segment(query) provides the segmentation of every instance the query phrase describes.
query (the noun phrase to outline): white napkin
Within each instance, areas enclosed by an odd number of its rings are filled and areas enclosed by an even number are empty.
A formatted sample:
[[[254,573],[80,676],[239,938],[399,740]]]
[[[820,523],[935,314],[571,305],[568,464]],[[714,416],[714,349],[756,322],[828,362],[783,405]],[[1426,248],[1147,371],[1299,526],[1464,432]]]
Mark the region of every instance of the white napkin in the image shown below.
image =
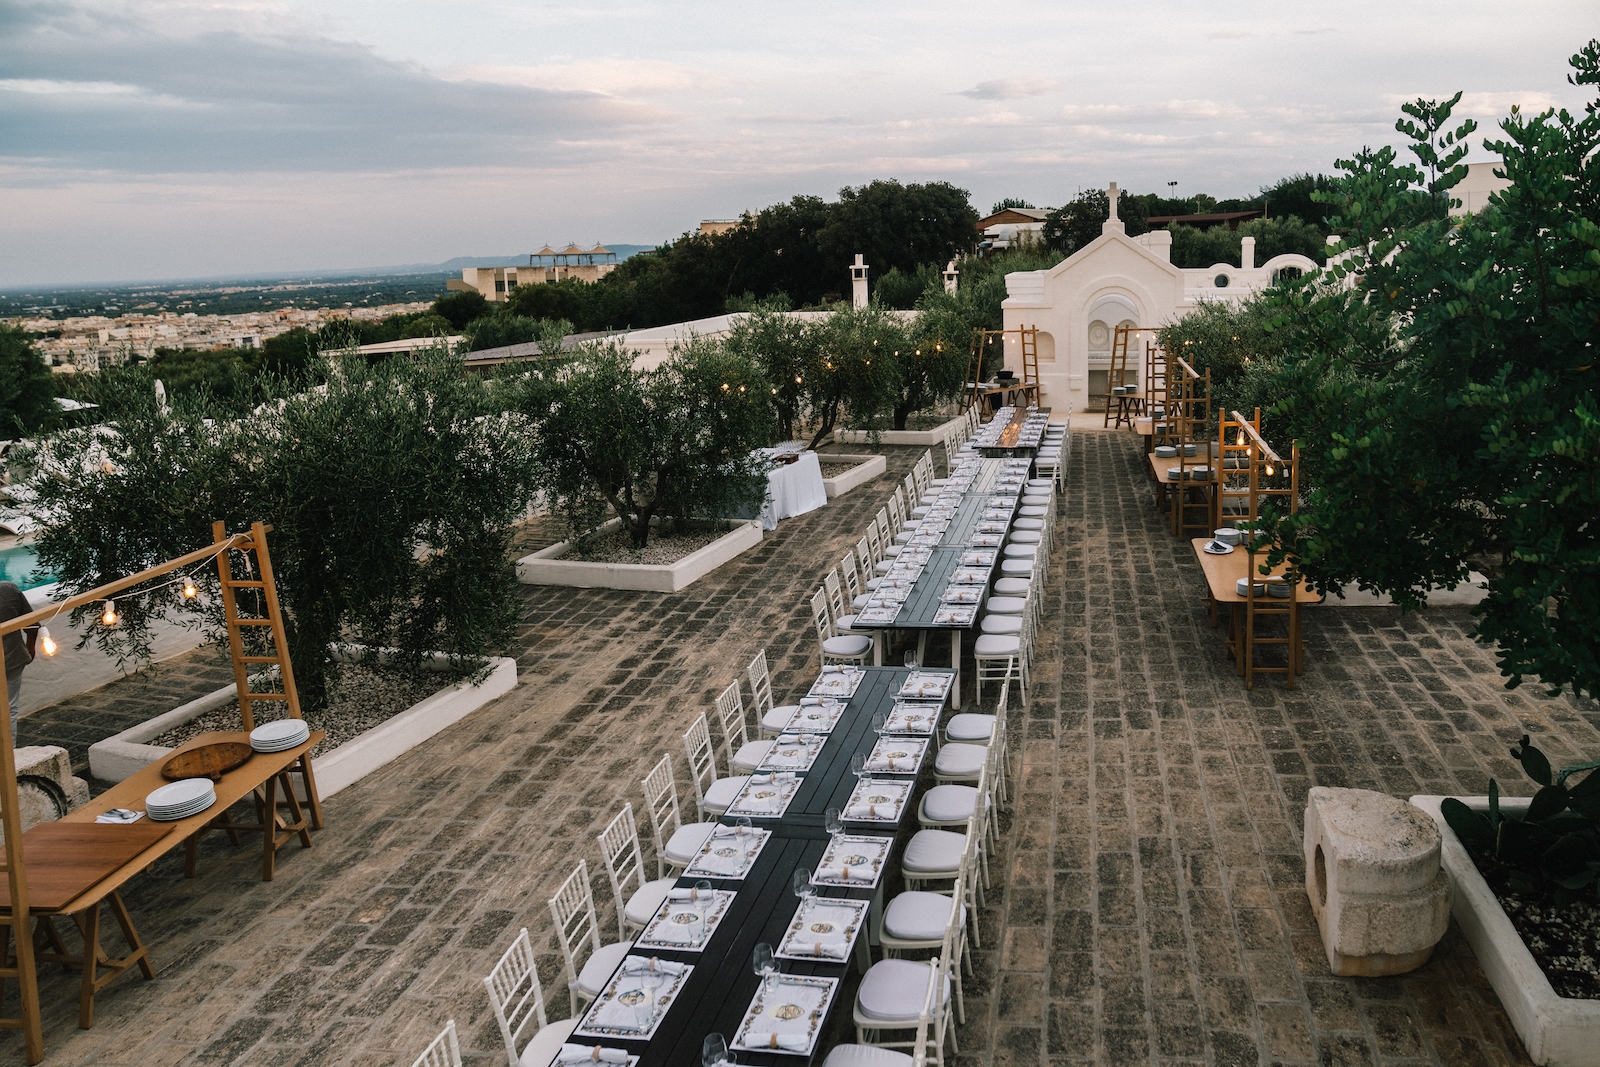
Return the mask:
[[[892,819],[897,815],[897,806],[894,802],[882,804],[862,803],[849,805],[844,813],[846,818],[860,820],[866,819],[873,820],[881,820]]]
[[[828,865],[819,868],[816,873],[817,878],[829,881],[858,881],[871,882],[874,873],[869,865],[857,865],[853,867],[848,865]]]
[[[699,900],[698,889],[691,888],[672,888],[668,890],[668,899],[675,901],[686,901],[693,902]],[[706,899],[709,900],[713,899],[708,891]]]
[[[748,1046],[799,1052],[806,1052],[810,1046],[810,1037],[806,1034],[793,1034],[781,1033],[759,1034],[752,1031],[747,1038]]]
[[[621,970],[623,975],[639,975],[654,972],[668,978],[679,976],[689,965],[661,959],[653,956],[649,957],[630,955],[625,960]]]
[[[623,1050],[605,1048],[598,1046],[587,1046],[571,1044],[562,1044],[555,1063],[563,1065],[587,1063],[627,1063],[630,1054]]]

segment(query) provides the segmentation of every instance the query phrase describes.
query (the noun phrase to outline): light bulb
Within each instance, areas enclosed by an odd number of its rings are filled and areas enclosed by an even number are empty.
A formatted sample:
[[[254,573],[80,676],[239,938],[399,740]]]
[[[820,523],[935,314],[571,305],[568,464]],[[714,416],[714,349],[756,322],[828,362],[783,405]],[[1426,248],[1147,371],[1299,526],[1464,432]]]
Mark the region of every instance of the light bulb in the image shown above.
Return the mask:
[[[1273,465],[1269,464],[1265,467],[1265,472],[1268,476],[1272,476],[1274,473],[1274,469]]]
[[[49,656],[53,656],[58,652],[58,647],[56,643],[45,626],[41,625],[39,630],[40,644],[40,648],[44,655]]]
[[[107,626],[115,625],[119,617],[114,605],[114,600],[109,599],[105,601],[101,621]]]
[[[197,587],[191,578],[185,578],[182,590],[182,595],[187,598],[193,598],[197,596],[198,591]]]

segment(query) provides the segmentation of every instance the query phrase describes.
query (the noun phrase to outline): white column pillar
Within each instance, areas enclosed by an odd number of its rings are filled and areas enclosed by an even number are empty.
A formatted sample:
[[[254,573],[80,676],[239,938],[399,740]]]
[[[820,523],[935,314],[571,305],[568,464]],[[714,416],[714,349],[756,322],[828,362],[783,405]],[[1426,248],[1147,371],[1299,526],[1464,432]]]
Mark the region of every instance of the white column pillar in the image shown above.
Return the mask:
[[[943,272],[944,287],[947,294],[952,296],[956,295],[958,287],[958,272],[955,265],[955,260],[953,259],[948,262]]]
[[[852,303],[855,308],[865,308],[868,303],[868,285],[867,278],[868,266],[864,263],[862,253],[856,253],[854,263],[850,266],[852,282]]]

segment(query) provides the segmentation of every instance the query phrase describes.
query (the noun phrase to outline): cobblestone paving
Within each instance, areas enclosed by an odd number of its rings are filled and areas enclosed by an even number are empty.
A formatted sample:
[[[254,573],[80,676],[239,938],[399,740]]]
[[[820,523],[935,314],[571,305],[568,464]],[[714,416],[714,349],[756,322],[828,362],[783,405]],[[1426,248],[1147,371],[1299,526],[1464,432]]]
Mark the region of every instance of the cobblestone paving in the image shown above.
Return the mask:
[[[1154,512],[1131,435],[1088,432],[1074,446],[1030,704],[1015,713],[1016,800],[985,914],[958,1064],[1166,1063],[1491,1064],[1526,1062],[1470,952],[1452,930],[1429,965],[1409,976],[1369,981],[1330,978],[1304,892],[1299,828],[1311,784],[1365,786],[1397,794],[1485,791],[1488,776],[1520,780],[1505,747],[1526,729],[1559,761],[1595,750],[1595,706],[1501,688],[1491,655],[1466,639],[1471,617],[1457,609],[1401,617],[1391,609],[1318,608],[1308,620],[1309,668],[1294,692],[1272,678],[1247,694],[1207,622],[1199,567]],[[480,980],[522,925],[532,931],[553,1014],[567,1012],[545,899],[580,857],[588,859],[604,928],[613,918],[594,835],[624,800],[639,801],[639,779],[663,750],[675,753],[685,795],[680,734],[764,645],[780,696],[806,686],[817,664],[805,601],[895,484],[888,476],[769,534],[759,547],[677,595],[529,588],[516,648],[520,687],[327,803],[328,825],[309,852],[286,848],[274,883],[259,883],[253,856],[213,834],[202,847],[200,876],[185,882],[175,856],[134,882],[125,896],[160,971],[153,983],[125,976],[99,995],[95,1029],[76,1031],[72,976],[45,971],[47,1063],[406,1064],[449,1017],[457,1019],[469,1063],[504,1062]],[[916,451],[889,449],[891,477],[906,470]],[[0,1063],[20,1060],[19,1037],[2,1034]]]

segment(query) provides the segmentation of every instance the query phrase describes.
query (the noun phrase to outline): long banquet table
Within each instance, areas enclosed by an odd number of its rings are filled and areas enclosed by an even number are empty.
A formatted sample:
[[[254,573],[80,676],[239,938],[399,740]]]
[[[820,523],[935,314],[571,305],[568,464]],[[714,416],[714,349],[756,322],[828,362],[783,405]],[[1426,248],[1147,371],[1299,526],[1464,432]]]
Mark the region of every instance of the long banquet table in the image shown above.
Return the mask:
[[[951,669],[957,674],[951,704],[960,708],[960,664],[963,633],[977,629],[996,572],[1003,557],[1003,548],[996,548],[982,595],[970,622],[962,624],[939,621],[937,615],[945,589],[971,543],[976,528],[980,523],[995,484],[1006,464],[1002,459],[979,460],[978,472],[971,485],[964,493],[953,517],[897,615],[892,621],[879,623],[857,617],[854,630],[907,630],[919,632],[919,646],[930,632],[946,632],[951,636]],[[1012,514],[1014,518],[1017,501],[1013,501]]]
[[[829,807],[843,808],[857,782],[849,766],[853,754],[870,752],[879,735],[871,728],[874,715],[891,709],[910,672],[904,667],[863,667],[864,676],[782,817],[752,819],[752,825],[773,833],[743,880],[707,878],[715,889],[737,889],[737,895],[701,952],[637,948],[636,953],[689,964],[694,968],[647,1043],[615,1035],[597,1039],[579,1034],[571,1042],[624,1049],[638,1056],[639,1067],[698,1065],[705,1035],[723,1033],[730,1046],[760,983],[750,964],[756,944],[779,945],[799,903],[790,886],[794,871],[815,869],[829,843],[824,814]],[[835,1012],[851,1010],[836,991],[812,1054],[737,1051],[739,1064],[797,1067],[825,1054],[822,1039]],[[837,962],[781,960],[784,975],[818,975],[842,980],[857,954],[853,951]],[[870,900],[878,889],[818,887],[817,897]],[[903,807],[897,827],[882,827],[889,833],[915,819],[915,793]],[[676,885],[687,889],[701,879],[697,877],[680,877]],[[845,833],[870,833],[859,824],[847,824]],[[869,936],[864,927],[857,937]]]

